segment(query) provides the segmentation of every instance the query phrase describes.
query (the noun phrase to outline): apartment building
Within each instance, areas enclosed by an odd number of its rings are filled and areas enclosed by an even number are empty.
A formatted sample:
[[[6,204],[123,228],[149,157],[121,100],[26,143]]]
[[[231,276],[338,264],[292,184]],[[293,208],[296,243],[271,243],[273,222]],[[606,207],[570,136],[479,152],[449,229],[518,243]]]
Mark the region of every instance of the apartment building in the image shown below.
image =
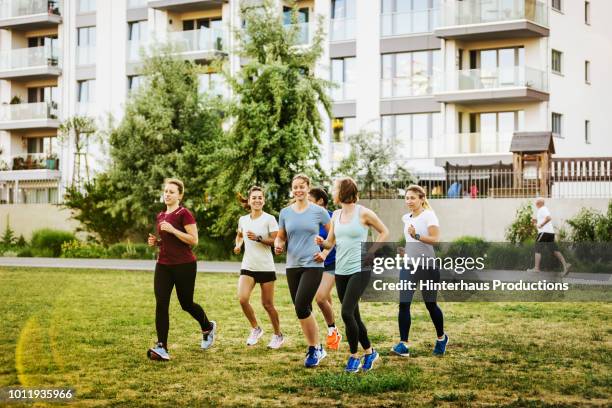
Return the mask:
[[[443,172],[445,163],[460,165],[511,163],[510,140],[516,131],[553,132],[557,156],[612,156],[610,105],[607,98],[612,90],[607,68],[612,65],[612,27],[605,18],[612,14],[612,3],[604,0],[299,0],[300,42],[311,42],[316,16],[323,15],[329,39],[315,73],[339,84],[332,92],[334,114],[326,123],[327,131],[322,144],[322,165],[331,170],[348,152],[347,136],[364,128],[394,145],[398,163],[420,174]],[[130,91],[143,82],[140,70],[141,51],[154,41],[176,43],[179,55],[205,65],[217,57],[225,58],[232,72],[240,68],[240,59],[231,52],[235,45],[230,27],[239,27],[239,0],[0,0],[0,203],[57,203],[75,171],[74,150],[70,143],[60,143],[58,128],[63,119],[82,113],[103,120],[108,113],[119,119]],[[219,75],[212,70],[201,77],[202,92],[228,93]],[[93,167],[105,157],[94,144],[87,149]],[[278,7],[288,13],[287,4],[278,0]]]

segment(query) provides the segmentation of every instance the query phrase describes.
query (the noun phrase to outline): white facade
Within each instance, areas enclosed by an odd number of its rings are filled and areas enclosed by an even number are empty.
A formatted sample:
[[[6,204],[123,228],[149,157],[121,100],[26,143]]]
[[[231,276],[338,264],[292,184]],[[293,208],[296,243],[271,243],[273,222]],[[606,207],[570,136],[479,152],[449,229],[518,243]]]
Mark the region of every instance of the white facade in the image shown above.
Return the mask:
[[[339,88],[333,90],[333,117],[325,121],[327,130],[321,147],[323,167],[332,169],[348,150],[346,136],[361,129],[377,132],[394,144],[398,162],[418,173],[440,172],[443,164],[486,164],[510,161],[509,141],[514,131],[559,132],[554,139],[557,157],[591,157],[612,156],[610,96],[612,85],[608,72],[612,62],[612,27],[605,19],[612,14],[612,2],[605,0],[563,0],[560,12],[551,8],[551,3],[529,0],[300,0],[300,17],[313,31],[317,15],[323,15],[329,38],[315,74],[339,82]],[[230,52],[234,45],[230,27],[239,26],[239,1],[225,0],[0,0],[0,202],[56,202],[74,174],[74,153],[70,143],[57,143],[59,122],[76,114],[88,114],[103,122],[108,114],[120,120],[130,89],[139,85],[139,48],[153,42],[171,41],[182,44],[182,56],[204,63],[217,55],[228,59],[232,72],[239,68],[239,58]],[[201,77],[202,87],[225,92],[216,74]],[[97,146],[89,146],[90,164],[95,169],[106,156]],[[561,72],[552,72],[553,50],[561,52]],[[589,81],[585,81],[585,61],[589,66]],[[589,22],[585,23],[585,7],[590,7]]]

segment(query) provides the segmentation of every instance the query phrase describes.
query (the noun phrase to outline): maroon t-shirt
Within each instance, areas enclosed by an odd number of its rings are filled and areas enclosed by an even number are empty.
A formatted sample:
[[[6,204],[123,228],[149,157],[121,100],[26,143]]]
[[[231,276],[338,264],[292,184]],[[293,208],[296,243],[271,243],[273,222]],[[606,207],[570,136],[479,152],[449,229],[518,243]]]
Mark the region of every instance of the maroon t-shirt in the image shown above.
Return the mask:
[[[160,223],[164,221],[168,222],[181,232],[186,232],[184,226],[196,223],[195,219],[188,209],[180,207],[168,214],[164,210],[157,215],[157,232],[161,238],[160,249],[157,262],[161,264],[170,265],[182,264],[186,263],[195,262],[196,258],[191,250],[191,246],[181,240],[173,234],[160,229]]]

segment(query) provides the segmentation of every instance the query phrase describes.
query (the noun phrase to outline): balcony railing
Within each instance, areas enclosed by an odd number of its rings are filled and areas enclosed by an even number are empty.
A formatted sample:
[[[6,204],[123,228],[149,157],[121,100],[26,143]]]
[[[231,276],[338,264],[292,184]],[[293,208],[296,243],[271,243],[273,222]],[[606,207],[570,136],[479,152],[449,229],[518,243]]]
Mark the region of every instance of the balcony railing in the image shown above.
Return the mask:
[[[95,64],[96,60],[96,46],[78,46],[76,55],[77,57],[77,66],[84,65],[91,65]]]
[[[42,102],[38,103],[29,103],[4,105],[0,106],[0,121],[6,122],[11,121],[41,120],[52,119],[58,119],[58,105],[54,102]]]
[[[33,68],[59,66],[59,51],[57,48],[48,46],[36,47],[7,50],[0,53],[0,71],[6,71]]]
[[[337,18],[335,19],[331,19],[330,24],[330,41],[334,42],[337,41],[355,40],[355,19],[343,18]]]
[[[30,154],[19,155],[10,157],[9,164],[11,166],[11,170],[37,170],[42,169],[55,170],[59,170],[59,159],[55,156],[51,156],[50,153],[28,153]]]
[[[404,35],[433,32],[438,25],[439,13],[439,9],[425,9],[406,12],[401,12],[383,13],[381,16],[381,37]]]
[[[127,7],[128,9],[137,8],[147,7],[148,0],[127,0]]]
[[[509,154],[511,140],[514,132],[481,132],[479,133],[468,133],[450,134],[442,135],[433,139],[434,156],[448,156],[478,154]]]
[[[528,67],[516,67],[501,67],[494,69],[477,69],[448,72],[441,77],[442,81],[436,81],[436,92],[446,92],[489,89],[519,87],[525,87],[545,92],[548,92],[548,75],[543,71]]]
[[[95,116],[97,112],[96,111],[97,106],[95,103],[91,102],[77,102],[76,105],[76,114],[82,116]]]
[[[50,15],[60,15],[59,1],[47,0],[0,0],[0,19],[5,19],[28,16],[31,15],[45,14]]]
[[[464,0],[445,3],[440,24],[441,27],[477,24],[501,22],[519,20],[528,20],[536,23],[544,27],[548,27],[548,7],[544,2],[533,0],[515,0],[511,1],[497,0]]]
[[[434,77],[431,75],[417,75],[419,76],[406,77],[386,78],[381,80],[381,97],[384,98],[407,97],[422,96],[432,95],[434,88]]]
[[[141,60],[141,50],[146,50],[148,45],[148,41],[142,40],[129,40],[127,46],[127,60],[130,62],[136,62]]]
[[[201,28],[196,30],[192,30],[171,32],[168,33],[168,40],[179,48],[179,51],[185,53],[223,51],[225,44],[223,30],[206,28]]]
[[[331,97],[333,101],[344,101],[355,100],[356,88],[356,83],[345,82],[343,83],[336,83],[337,87],[331,88]]]

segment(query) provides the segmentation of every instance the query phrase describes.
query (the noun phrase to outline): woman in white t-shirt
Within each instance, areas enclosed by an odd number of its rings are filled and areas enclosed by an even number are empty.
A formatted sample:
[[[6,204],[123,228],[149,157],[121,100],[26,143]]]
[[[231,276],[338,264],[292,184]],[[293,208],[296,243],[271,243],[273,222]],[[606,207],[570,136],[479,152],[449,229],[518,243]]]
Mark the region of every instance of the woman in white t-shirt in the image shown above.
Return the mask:
[[[412,262],[408,270],[404,269],[400,270],[400,279],[417,283],[425,280],[440,282],[440,271],[435,266],[435,253],[433,245],[439,242],[440,231],[438,218],[428,203],[424,189],[417,185],[411,185],[406,190],[405,201],[409,212],[402,217],[404,225],[404,235],[406,240],[405,253]],[[404,357],[409,356],[408,337],[411,324],[411,318],[410,307],[415,290],[405,290],[400,293],[400,300],[398,318],[398,323],[400,334],[400,341],[391,350],[394,354]],[[436,301],[437,292],[433,290],[423,290],[422,296],[436,330],[437,338],[433,353],[435,355],[444,355],[449,336],[444,333],[443,314]]]
[[[255,345],[263,335],[263,329],[259,326],[253,309],[250,303],[250,296],[256,284],[260,284],[261,290],[262,304],[269,316],[273,327],[274,333],[268,345],[269,348],[278,349],[284,342],[284,338],[280,330],[279,316],[274,306],[274,283],[276,279],[275,267],[271,248],[273,245],[279,228],[275,217],[263,211],[265,203],[264,192],[261,187],[254,186],[249,189],[247,198],[239,197],[244,208],[250,210],[249,214],[240,217],[235,242],[234,254],[240,254],[243,243],[245,248],[238,285],[238,297],[242,310],[252,327],[251,332],[246,342],[248,346]]]

